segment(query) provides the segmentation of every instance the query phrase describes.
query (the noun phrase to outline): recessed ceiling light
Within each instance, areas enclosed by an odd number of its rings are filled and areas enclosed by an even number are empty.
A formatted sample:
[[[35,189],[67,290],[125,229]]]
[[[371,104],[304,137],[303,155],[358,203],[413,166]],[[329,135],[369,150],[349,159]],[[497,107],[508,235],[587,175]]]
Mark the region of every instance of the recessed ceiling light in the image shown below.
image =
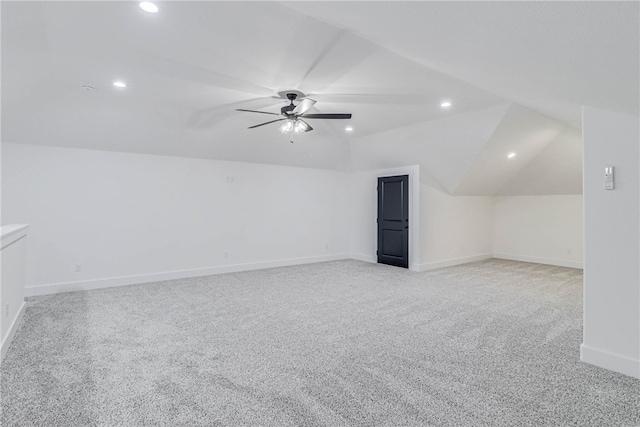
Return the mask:
[[[512,152],[513,153],[509,153],[507,157],[508,158],[510,159],[516,156],[516,153]]]
[[[120,88],[125,88],[127,84],[121,81],[114,81],[113,84],[113,86]]]
[[[156,5],[150,2],[141,2],[140,4],[139,2],[139,7],[146,12],[153,13],[157,13],[159,9],[158,8]]]
[[[450,101],[443,101],[440,105],[441,107],[446,108],[450,107],[452,105]]]
[[[353,131],[353,127],[349,126],[345,128],[345,131],[349,132]]]

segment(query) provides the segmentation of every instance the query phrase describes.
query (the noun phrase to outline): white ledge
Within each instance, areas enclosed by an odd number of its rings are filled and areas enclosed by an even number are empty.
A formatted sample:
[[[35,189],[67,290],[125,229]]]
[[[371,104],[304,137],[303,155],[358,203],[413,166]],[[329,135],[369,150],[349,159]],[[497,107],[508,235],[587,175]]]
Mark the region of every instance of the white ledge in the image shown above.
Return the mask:
[[[3,249],[18,240],[27,235],[29,224],[11,224],[9,225],[5,225],[0,227],[1,244],[1,248]]]

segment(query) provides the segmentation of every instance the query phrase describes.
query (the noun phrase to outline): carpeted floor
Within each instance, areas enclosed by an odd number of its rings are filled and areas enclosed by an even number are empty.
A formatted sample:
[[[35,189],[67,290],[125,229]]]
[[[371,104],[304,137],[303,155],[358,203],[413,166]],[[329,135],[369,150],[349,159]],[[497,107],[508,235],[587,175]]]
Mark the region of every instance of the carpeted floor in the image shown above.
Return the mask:
[[[640,425],[640,381],[579,362],[579,346],[582,340],[582,275],[581,270],[497,260],[491,260],[422,273],[356,261],[332,262],[30,298],[24,319],[1,368],[2,426],[421,426],[540,426],[553,425],[590,426]]]

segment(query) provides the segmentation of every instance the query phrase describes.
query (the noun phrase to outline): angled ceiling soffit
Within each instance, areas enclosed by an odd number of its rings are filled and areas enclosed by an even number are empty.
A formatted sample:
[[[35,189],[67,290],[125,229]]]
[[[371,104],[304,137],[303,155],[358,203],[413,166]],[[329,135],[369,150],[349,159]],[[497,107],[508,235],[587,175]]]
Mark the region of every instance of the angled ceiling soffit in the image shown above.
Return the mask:
[[[515,177],[523,167],[535,157],[564,129],[564,125],[553,119],[516,103],[510,105],[508,110],[483,148],[453,192],[454,195],[492,196],[498,194],[505,184]],[[514,157],[508,159],[510,153],[515,153]]]

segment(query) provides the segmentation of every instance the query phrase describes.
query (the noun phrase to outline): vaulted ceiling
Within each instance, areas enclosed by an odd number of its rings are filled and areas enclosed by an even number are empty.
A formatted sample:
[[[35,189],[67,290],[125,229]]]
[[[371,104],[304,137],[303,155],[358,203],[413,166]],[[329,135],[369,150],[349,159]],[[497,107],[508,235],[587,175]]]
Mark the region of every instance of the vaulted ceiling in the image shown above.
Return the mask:
[[[420,163],[427,183],[455,195],[538,194],[575,194],[581,192],[581,104],[639,115],[639,11],[638,2],[159,2],[158,14],[144,13],[135,2],[2,2],[2,141],[264,163],[352,171]],[[318,101],[311,112],[350,112],[352,120],[313,120],[314,131],[292,137],[279,133],[277,124],[247,129],[274,116],[234,111],[239,108],[279,112],[287,90],[297,90]],[[115,80],[125,80],[127,88],[112,87]],[[453,104],[447,109],[439,107],[445,99]]]

